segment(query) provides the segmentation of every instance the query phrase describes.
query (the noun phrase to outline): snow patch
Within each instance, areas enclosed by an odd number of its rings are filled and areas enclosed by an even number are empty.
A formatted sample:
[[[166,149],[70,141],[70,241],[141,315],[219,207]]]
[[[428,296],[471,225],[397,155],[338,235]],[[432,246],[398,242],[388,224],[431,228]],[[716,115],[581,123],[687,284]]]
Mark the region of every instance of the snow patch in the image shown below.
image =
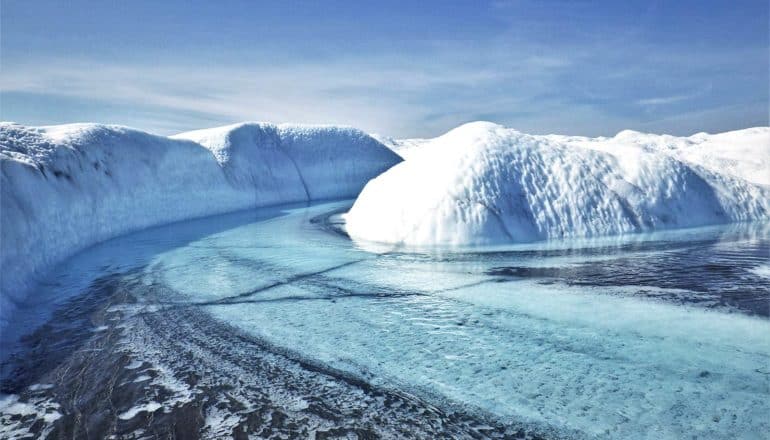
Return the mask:
[[[131,370],[140,368],[144,363],[143,361],[135,360],[134,360],[123,368]]]
[[[30,432],[26,426],[30,426],[26,422],[30,420],[35,420],[43,425],[42,430],[36,434],[38,438],[46,438],[53,428],[53,423],[57,420],[62,417],[59,404],[46,399],[33,399],[27,402],[21,402],[18,395],[12,394],[6,395],[0,394],[0,438],[30,438],[35,437],[35,433]]]
[[[143,412],[152,413],[156,411],[162,407],[160,403],[152,401],[141,405],[138,405],[119,415],[118,418],[125,420],[129,420],[133,418],[137,415]]]
[[[770,264],[766,264],[764,265],[760,265],[750,269],[750,272],[760,277],[770,279]]]

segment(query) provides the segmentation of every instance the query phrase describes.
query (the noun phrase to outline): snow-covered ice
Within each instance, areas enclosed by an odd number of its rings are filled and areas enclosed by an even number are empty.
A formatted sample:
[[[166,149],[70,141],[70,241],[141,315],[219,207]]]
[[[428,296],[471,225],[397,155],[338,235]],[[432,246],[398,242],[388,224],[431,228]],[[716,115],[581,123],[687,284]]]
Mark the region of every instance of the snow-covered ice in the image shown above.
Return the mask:
[[[769,219],[770,215],[770,127],[760,127],[712,135],[701,133],[688,137],[645,134],[626,130],[611,138],[529,135],[491,123],[477,122],[463,125],[433,140],[389,143],[398,152],[404,146],[406,160],[368,183],[345,218],[347,230],[353,238],[365,241],[412,245],[463,245],[522,242],[569,237],[592,237],[654,230]]]
[[[232,181],[258,189],[256,206],[297,201],[347,198],[356,196],[367,181],[399,161],[399,157],[386,149],[382,144],[362,131],[352,128],[332,126],[312,126],[291,124],[242,123],[229,126],[194,131],[172,136],[173,139],[185,139],[195,141],[212,151]]]
[[[0,123],[0,160],[2,184],[0,202],[0,266],[2,270],[0,289],[0,327],[12,312],[17,302],[25,298],[37,279],[53,265],[77,251],[108,238],[147,227],[186,219],[273,204],[355,196],[369,179],[401,160],[397,155],[363,132],[352,128],[324,126],[276,125],[264,123],[247,123],[186,133],[167,138],[124,127],[94,124],[29,127],[11,123]]]

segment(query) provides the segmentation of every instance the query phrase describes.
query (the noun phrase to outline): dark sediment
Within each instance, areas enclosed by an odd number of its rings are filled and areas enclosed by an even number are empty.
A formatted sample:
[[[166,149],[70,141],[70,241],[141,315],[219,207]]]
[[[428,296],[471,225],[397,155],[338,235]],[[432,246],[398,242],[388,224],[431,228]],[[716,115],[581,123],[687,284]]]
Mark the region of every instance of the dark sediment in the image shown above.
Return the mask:
[[[27,433],[33,438],[254,438],[540,438],[536,435],[482,415],[436,405],[402,391],[373,386],[358,378],[316,364],[210,318],[200,307],[163,307],[142,303],[135,293],[140,289],[143,297],[164,297],[163,287],[144,284],[124,274],[97,280],[90,292],[74,299],[55,313],[50,322],[25,338],[25,350],[10,358],[3,367],[2,393],[17,395],[19,402],[33,407],[38,411],[24,414],[0,411],[3,433],[21,438]]]

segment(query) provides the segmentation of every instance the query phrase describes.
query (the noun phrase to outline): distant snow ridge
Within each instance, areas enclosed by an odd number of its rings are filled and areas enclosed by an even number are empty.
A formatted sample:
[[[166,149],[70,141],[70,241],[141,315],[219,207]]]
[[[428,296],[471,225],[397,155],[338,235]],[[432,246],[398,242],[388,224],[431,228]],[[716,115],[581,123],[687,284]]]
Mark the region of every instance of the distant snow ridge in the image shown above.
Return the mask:
[[[411,148],[406,160],[368,183],[345,218],[349,235],[358,240],[411,245],[457,245],[525,242],[548,239],[610,235],[651,230],[769,219],[770,215],[770,127],[755,128],[713,135],[701,133],[690,137],[661,136],[625,131],[612,138],[596,138],[528,135],[491,123],[477,122],[461,126],[440,137]]]
[[[428,143],[431,139],[418,138],[396,139],[391,137],[374,134],[371,136],[398,154],[403,158],[407,158],[414,152],[418,151],[420,147]]]
[[[167,138],[123,127],[92,124],[77,124],[43,127],[28,127],[11,123],[0,123],[0,327],[12,310],[14,303],[23,299],[34,282],[47,268],[80,249],[121,234],[159,224],[265,205],[331,198],[350,198],[355,196],[367,181],[402,159],[362,131],[350,128],[249,123],[186,133]]]

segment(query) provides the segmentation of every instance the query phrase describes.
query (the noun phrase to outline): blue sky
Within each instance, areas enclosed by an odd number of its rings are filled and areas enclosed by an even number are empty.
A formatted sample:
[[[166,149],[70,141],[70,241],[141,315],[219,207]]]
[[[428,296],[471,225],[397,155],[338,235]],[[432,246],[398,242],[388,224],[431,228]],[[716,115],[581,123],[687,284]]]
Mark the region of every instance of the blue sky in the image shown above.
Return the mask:
[[[0,118],[34,125],[86,121],[124,124],[164,134],[246,120],[344,124],[395,137],[432,137],[469,120],[488,120],[531,133],[611,135],[625,128],[675,134],[721,131],[768,124],[770,46],[768,1],[523,1],[273,1],[70,1],[2,0],[0,7]]]

